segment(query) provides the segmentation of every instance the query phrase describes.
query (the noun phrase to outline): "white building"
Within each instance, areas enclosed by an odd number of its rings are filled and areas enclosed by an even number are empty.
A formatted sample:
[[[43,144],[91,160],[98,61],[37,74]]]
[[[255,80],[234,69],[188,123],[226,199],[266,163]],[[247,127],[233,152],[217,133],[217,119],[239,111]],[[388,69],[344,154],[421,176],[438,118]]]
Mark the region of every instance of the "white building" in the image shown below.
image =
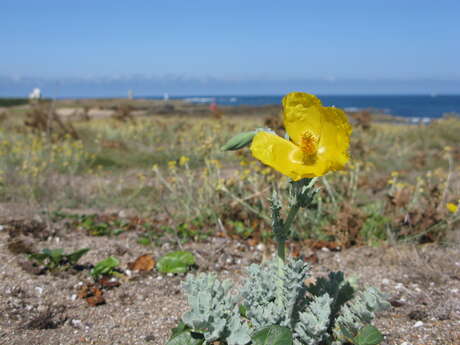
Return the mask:
[[[34,88],[32,92],[29,95],[29,99],[33,99],[32,100],[36,99],[40,99],[41,97],[41,90],[38,88]]]

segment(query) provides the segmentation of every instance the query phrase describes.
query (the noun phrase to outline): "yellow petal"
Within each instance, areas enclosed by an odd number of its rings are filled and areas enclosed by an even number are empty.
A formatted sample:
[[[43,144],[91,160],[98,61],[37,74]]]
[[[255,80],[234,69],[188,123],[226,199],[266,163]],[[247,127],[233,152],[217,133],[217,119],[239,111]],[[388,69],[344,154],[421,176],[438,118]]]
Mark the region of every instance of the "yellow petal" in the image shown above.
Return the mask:
[[[351,128],[347,116],[342,110],[332,107],[326,107],[322,106],[320,100],[314,96],[305,93],[297,92],[289,94],[283,98],[284,114],[284,124],[291,140],[298,146],[302,146],[302,139],[306,134],[316,136],[319,140],[317,151],[318,159],[324,163],[331,170],[337,170],[342,169],[349,159],[348,151],[349,145],[349,137],[351,133]]]
[[[330,167],[331,170],[338,170],[343,168],[349,159],[348,148],[349,150],[349,140],[352,129],[349,123],[346,115],[342,110],[332,107],[323,107],[322,112],[322,118],[321,133],[318,148],[318,156],[321,160],[325,160]]]
[[[305,164],[304,153],[300,148],[293,143],[278,136],[272,133],[262,132],[258,132],[253,140],[251,146],[252,155],[267,165],[296,181],[305,178],[310,178],[323,175],[329,171],[328,161],[317,159],[313,164]]]
[[[319,137],[321,133],[321,123],[322,119],[321,108],[323,108],[319,99],[315,96],[300,92],[294,92],[287,95],[283,98],[283,106],[284,110],[283,115],[285,128],[291,140],[299,146],[305,129],[309,129],[310,132]]]

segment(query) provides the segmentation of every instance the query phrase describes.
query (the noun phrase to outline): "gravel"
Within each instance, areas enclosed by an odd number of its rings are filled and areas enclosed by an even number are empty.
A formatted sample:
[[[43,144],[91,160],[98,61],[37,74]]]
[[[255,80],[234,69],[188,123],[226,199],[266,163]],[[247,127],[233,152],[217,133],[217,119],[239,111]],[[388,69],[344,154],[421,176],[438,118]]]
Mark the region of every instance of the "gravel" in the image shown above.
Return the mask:
[[[23,240],[25,248],[32,248],[38,251],[44,248],[64,248],[66,252],[86,247],[93,249],[81,259],[82,266],[93,264],[113,254],[121,261],[121,270],[127,270],[127,264],[143,254],[152,255],[155,259],[178,247],[173,243],[147,247],[136,243],[138,233],[126,232],[117,237],[90,237],[80,230],[56,226],[46,238],[33,233],[23,234],[13,234],[6,229],[6,221],[0,219],[0,344],[16,345],[117,344],[123,345],[146,344],[164,345],[170,334],[170,329],[175,326],[187,307],[180,287],[185,275],[164,275],[154,270],[147,272],[132,272],[122,280],[120,286],[104,290],[105,303],[94,307],[78,296],[79,289],[86,284],[92,283],[87,269],[74,270],[53,274],[28,270],[26,255],[17,252],[9,244],[13,241]],[[376,248],[362,247],[339,251],[316,251],[314,256],[320,261],[314,264],[314,276],[326,275],[329,270],[341,270],[361,286],[373,285],[387,294],[392,305],[391,309],[379,315],[376,324],[386,336],[383,344],[406,345],[460,345],[460,253],[458,246],[446,247],[429,244],[421,246],[384,246]],[[192,251],[197,256],[198,271],[211,271],[238,282],[244,275],[244,266],[263,260],[274,249],[260,244],[253,247],[244,242],[223,238],[210,238],[207,242],[185,244],[181,249]],[[313,251],[304,245],[299,252],[305,257],[312,257]]]

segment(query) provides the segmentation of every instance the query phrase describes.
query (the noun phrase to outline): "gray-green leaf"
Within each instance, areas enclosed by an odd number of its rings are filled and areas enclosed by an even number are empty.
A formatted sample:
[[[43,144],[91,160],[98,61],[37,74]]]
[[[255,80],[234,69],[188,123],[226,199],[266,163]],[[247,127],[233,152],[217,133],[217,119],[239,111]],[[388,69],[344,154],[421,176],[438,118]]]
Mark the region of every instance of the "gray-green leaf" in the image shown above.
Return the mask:
[[[239,133],[228,141],[225,145],[220,148],[224,151],[237,150],[247,146],[251,144],[252,140],[256,133],[256,131],[253,131],[249,132]]]
[[[375,327],[371,325],[367,325],[362,328],[359,331],[357,336],[353,339],[353,343],[357,345],[377,345],[381,343],[382,342],[384,338],[380,331]]]
[[[196,260],[192,253],[187,251],[176,251],[167,254],[158,260],[157,264],[157,268],[159,272],[166,273],[183,273],[187,272],[190,266],[195,264]]]
[[[190,330],[186,330],[172,337],[166,344],[167,345],[199,345],[203,344],[204,340],[204,338],[196,333],[192,333]]]
[[[275,325],[267,326],[260,329],[254,332],[251,337],[252,341],[254,345],[293,345],[293,340],[292,333],[290,329],[286,327]]]

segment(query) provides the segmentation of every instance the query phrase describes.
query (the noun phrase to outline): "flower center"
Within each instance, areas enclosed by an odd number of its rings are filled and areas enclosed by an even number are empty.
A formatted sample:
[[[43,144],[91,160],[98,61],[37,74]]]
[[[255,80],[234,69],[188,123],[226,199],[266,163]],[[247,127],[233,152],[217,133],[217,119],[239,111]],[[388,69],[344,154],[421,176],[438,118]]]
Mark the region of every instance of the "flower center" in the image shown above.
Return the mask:
[[[302,134],[300,144],[300,148],[304,155],[304,162],[308,164],[315,160],[315,156],[318,150],[319,137],[309,130],[307,130]]]

